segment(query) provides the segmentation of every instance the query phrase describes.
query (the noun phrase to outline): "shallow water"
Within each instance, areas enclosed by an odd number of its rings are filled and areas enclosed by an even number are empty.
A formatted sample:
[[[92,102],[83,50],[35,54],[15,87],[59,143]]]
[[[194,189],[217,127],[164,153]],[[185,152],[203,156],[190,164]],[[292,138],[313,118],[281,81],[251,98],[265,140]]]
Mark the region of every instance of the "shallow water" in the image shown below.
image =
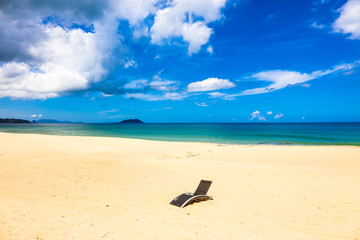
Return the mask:
[[[355,145],[360,146],[360,123],[216,123],[212,124],[208,123],[195,123],[193,124],[0,124],[0,132],[17,133],[29,133],[70,136],[91,136],[114,137],[143,139],[167,141],[200,142],[205,142],[235,144],[269,144],[316,145]]]

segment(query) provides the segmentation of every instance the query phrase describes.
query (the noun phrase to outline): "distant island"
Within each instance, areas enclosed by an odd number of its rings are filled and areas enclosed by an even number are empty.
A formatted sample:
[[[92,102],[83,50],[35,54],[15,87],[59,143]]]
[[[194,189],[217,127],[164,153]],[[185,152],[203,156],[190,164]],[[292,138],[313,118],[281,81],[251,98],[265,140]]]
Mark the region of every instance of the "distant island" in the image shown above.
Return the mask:
[[[122,124],[128,124],[129,123],[134,124],[134,123],[138,124],[142,124],[145,123],[138,119],[126,119],[128,120],[124,120],[119,123]]]
[[[47,123],[62,124],[66,124],[77,123],[81,123],[83,122],[78,122],[64,121],[60,121],[53,119],[40,119],[35,122],[37,123]]]
[[[21,119],[5,118],[6,119],[0,118],[0,123],[31,123],[30,121]]]
[[[0,123],[28,123],[53,124],[74,124],[83,123],[81,122],[63,121],[61,121],[53,119],[43,119],[35,120],[31,121],[22,119],[6,118],[0,118]],[[115,124],[143,124],[144,122],[138,119],[127,119],[120,122],[112,123]]]

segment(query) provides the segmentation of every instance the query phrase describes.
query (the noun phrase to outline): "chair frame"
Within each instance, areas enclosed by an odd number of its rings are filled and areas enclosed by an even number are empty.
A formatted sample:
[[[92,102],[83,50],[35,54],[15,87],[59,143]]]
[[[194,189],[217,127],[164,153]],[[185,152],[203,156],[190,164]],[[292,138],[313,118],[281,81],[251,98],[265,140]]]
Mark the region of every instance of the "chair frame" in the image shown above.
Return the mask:
[[[169,203],[169,204],[177,198],[183,195],[193,195],[192,197],[185,201],[180,207],[180,208],[184,208],[186,205],[192,203],[190,202],[205,200],[213,200],[212,196],[204,195],[194,195],[196,193],[190,192],[184,192],[186,193],[182,193],[173,198]]]

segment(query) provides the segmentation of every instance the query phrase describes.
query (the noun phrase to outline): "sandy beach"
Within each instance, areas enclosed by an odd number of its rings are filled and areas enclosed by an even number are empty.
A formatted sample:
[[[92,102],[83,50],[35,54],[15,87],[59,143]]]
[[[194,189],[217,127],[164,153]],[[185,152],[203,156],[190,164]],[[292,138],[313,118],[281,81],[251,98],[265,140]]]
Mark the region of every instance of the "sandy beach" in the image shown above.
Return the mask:
[[[17,239],[21,240],[40,239],[47,240],[90,239],[255,239],[294,240],[298,239],[321,240],[360,239],[360,147],[338,146],[271,146],[223,145],[204,143],[178,143],[116,138],[82,137],[12,134],[0,133],[0,240]],[[215,200],[192,204],[183,209],[167,204],[173,197],[182,192],[194,191],[201,179],[213,180],[209,193]]]

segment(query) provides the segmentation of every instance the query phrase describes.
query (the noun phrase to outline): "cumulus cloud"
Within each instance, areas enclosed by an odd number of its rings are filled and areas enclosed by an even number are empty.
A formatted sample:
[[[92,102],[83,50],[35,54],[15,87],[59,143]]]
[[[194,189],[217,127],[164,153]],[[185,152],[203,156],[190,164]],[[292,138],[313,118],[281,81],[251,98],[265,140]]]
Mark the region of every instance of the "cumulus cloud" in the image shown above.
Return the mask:
[[[338,8],[338,12],[340,12],[340,16],[337,18],[333,24],[333,28],[334,32],[337,32],[345,34],[349,34],[351,39],[360,39],[360,0],[348,0],[339,10]]]
[[[151,42],[157,44],[162,44],[164,40],[168,40],[174,37],[182,37],[184,41],[189,42],[188,51],[189,55],[190,55],[199,51],[202,45],[207,43],[213,31],[206,25],[221,18],[221,9],[225,6],[226,0],[214,0],[210,1],[206,0],[199,0],[195,1],[191,0],[175,0],[170,2],[166,8],[158,10],[155,16],[154,23],[150,30],[151,34]],[[194,18],[200,20],[193,21]]]
[[[60,25],[66,28],[72,27],[74,23],[89,27],[99,19],[103,17],[104,9],[108,9],[109,1],[86,0],[72,1],[61,0],[57,1],[35,0],[29,0],[25,1],[19,0],[14,0],[10,1],[0,1],[0,61],[35,61],[29,52],[29,48],[34,44],[47,39],[48,35],[46,31],[48,26],[55,25]]]
[[[166,2],[159,0],[106,0],[102,1],[94,0],[82,0],[74,1],[60,0],[56,1],[36,0],[14,0],[10,1],[0,1],[0,97],[7,97],[25,99],[44,99],[58,97],[69,92],[91,90],[95,83],[106,80],[107,76],[121,68],[137,67],[137,63],[132,57],[131,44],[125,41],[119,26],[123,20],[128,22],[134,38],[143,36],[150,37],[153,44],[159,44],[165,39],[170,41],[175,37],[181,37],[188,45],[188,53],[191,54],[199,51],[202,46],[208,42],[213,30],[209,28],[208,24],[221,18],[221,10],[225,5],[225,0],[200,0],[196,1],[184,0],[170,0]],[[155,90],[172,91],[177,88],[177,83],[164,80],[148,82],[148,87]],[[132,84],[125,86],[116,86],[116,89],[130,89]],[[154,22],[146,20],[149,16],[154,16]],[[125,85],[120,80],[118,85]]]
[[[251,115],[250,121],[251,120],[252,120],[256,119],[260,121],[266,121],[266,118],[265,117],[261,115],[259,111],[254,111]]]
[[[227,79],[209,78],[202,81],[194,82],[189,84],[187,87],[188,92],[197,92],[212,91],[222,89],[226,89],[230,88],[235,87],[235,84],[231,82]]]
[[[212,32],[212,30],[206,26],[206,24],[202,22],[198,21],[199,22],[191,23],[185,23],[183,26],[183,40],[189,43],[188,52],[190,56],[193,53],[198,53],[201,48],[201,46],[207,43],[209,39]]]
[[[103,65],[107,57],[106,48],[112,48],[107,41],[103,41],[101,30],[103,26],[98,27],[99,34],[78,28],[72,28],[69,18],[73,18],[77,23],[84,23],[88,19],[94,19],[103,14],[95,9],[96,3],[91,7],[84,6],[86,1],[81,0],[73,3],[62,1],[31,1],[21,2],[14,0],[3,4],[0,18],[0,46],[10,46],[11,52],[0,48],[0,54],[2,63],[0,67],[0,97],[6,97],[26,99],[44,99],[59,96],[67,92],[83,90],[89,87],[91,83],[101,81],[106,76],[107,72]],[[76,15],[74,10],[83,7]],[[48,17],[54,14],[60,17]],[[102,6],[107,6],[105,1]]]
[[[95,82],[100,81],[102,77],[106,72],[102,65],[102,54],[97,48],[94,35],[93,33],[87,33],[80,29],[67,30],[61,27],[43,26],[47,38],[34,44],[28,49],[30,57],[31,56],[38,61],[30,63],[11,61],[0,66],[0,97],[9,96],[13,98],[34,99],[44,99],[52,97],[56,97],[63,92],[79,90],[83,90],[87,88],[91,82]]]
[[[269,111],[265,114],[270,115],[274,114],[273,113],[272,111]]]
[[[279,119],[283,117],[285,115],[281,113],[277,113],[274,118],[275,119]]]
[[[160,1],[156,0],[135,0],[137,1],[131,0],[111,0],[111,5],[116,14],[119,18],[128,20],[130,24],[134,26],[138,24],[144,20],[145,18],[151,14],[155,13],[157,9],[155,5]]]

